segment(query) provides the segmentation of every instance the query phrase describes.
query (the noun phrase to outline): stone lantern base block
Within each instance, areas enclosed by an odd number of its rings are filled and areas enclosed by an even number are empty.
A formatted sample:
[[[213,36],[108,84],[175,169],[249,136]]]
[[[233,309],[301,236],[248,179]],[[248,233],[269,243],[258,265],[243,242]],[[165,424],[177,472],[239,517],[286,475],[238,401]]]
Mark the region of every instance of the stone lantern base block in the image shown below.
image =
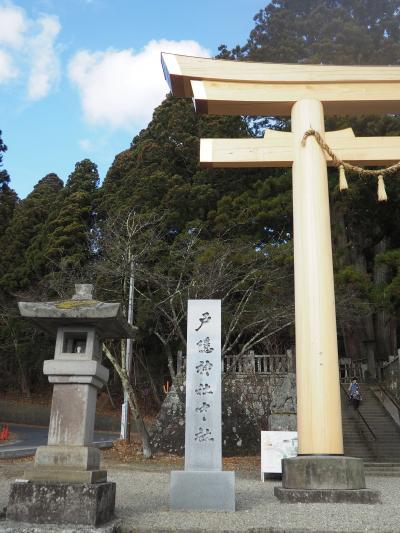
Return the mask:
[[[95,470],[99,469],[100,463],[100,450],[93,446],[83,446],[77,445],[73,446],[61,445],[46,445],[37,448],[35,456],[35,468],[71,468],[77,470]]]
[[[47,468],[33,468],[24,472],[24,479],[34,482],[48,482],[71,483],[82,483],[89,484],[105,482],[107,481],[107,470],[89,470],[87,471],[83,470]]]
[[[282,487],[275,487],[274,492],[276,497],[281,501],[287,503],[296,503],[300,502],[307,503],[323,502],[342,503],[380,503],[380,492],[366,489],[363,460],[359,458],[340,456],[309,455],[311,456],[300,456],[282,460]]]
[[[234,472],[211,471],[172,471],[170,481],[170,508],[174,510],[210,510],[235,511],[235,476]]]
[[[89,484],[26,482],[14,482],[11,486],[10,496],[7,508],[7,520],[31,523],[71,524],[76,525],[97,526],[114,519],[116,484],[112,482]]]

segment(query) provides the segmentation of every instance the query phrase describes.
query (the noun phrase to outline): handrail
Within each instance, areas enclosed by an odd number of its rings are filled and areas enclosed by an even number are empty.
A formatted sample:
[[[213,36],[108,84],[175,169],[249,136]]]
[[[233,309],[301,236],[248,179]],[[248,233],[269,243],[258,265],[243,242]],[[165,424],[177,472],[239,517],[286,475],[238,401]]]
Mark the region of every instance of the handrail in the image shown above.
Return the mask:
[[[386,387],[380,383],[377,383],[375,386],[381,389],[382,391],[400,412],[400,405],[397,400],[393,397],[390,391],[388,391]]]
[[[382,369],[385,369],[395,363],[399,364],[400,355],[396,355],[391,361],[385,361],[382,366]]]
[[[386,411],[391,417],[398,427],[400,425],[400,406],[396,398],[393,397],[390,391],[387,390],[386,387],[378,383],[370,388],[378,400],[382,405]]]
[[[365,418],[359,410],[359,409],[354,410],[356,411],[361,418],[371,434],[375,441],[377,441],[377,437],[372,429],[368,423]]]

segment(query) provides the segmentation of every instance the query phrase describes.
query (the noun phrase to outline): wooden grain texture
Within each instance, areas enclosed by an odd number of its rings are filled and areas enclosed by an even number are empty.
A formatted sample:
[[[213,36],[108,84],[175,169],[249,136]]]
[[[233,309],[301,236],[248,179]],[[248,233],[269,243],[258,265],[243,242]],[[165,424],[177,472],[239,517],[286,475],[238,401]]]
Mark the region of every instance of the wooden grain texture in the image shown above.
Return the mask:
[[[249,62],[202,58],[163,53],[162,58],[163,69],[173,95],[192,98],[193,94],[191,80],[218,81],[262,84],[295,84],[306,89],[308,85],[340,84],[356,84],[353,88],[362,93],[363,85],[382,83],[400,83],[400,66],[354,66],[285,64]],[[314,94],[300,96],[303,98],[320,97]],[[396,101],[400,97],[397,91]]]
[[[213,81],[192,81],[193,99],[197,112],[202,114],[268,116],[290,116],[293,105],[296,101],[309,98],[321,100],[326,115],[346,114],[395,113],[400,113],[400,79],[396,82],[373,82],[357,83],[353,82],[329,83],[260,83]]]
[[[294,159],[293,138],[292,133],[267,130],[263,139],[201,139],[200,148],[200,163],[202,167],[223,168],[243,167],[247,168],[262,167],[291,167]],[[329,132],[325,134],[326,141],[340,159],[352,164],[368,166],[387,166],[397,163],[400,159],[400,137],[355,137],[352,128],[335,132]],[[325,154],[328,165],[333,164],[329,155]],[[312,137],[307,140],[307,143],[316,143]]]
[[[295,308],[296,354],[297,421],[299,443],[299,454],[311,454],[338,455],[343,454],[343,446],[335,303],[328,182],[326,160],[317,142],[308,142],[303,145],[301,141],[306,130],[312,128],[324,134],[324,122],[323,107],[319,101],[310,99],[297,102],[293,107],[292,120],[294,154],[293,173],[293,216],[294,240]]]

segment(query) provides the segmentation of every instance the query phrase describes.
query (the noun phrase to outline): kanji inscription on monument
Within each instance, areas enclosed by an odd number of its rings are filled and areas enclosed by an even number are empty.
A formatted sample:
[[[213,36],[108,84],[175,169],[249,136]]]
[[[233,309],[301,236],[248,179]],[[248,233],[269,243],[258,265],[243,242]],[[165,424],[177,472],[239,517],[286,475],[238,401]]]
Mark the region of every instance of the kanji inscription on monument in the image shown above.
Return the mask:
[[[188,300],[187,336],[186,397],[185,456],[185,470],[171,472],[171,507],[175,509],[208,509],[235,510],[234,484],[234,472],[221,472],[222,464],[221,399],[221,300]]]
[[[217,300],[188,300],[187,354],[186,399],[185,456],[185,470],[220,470],[222,454],[221,447],[221,302]]]

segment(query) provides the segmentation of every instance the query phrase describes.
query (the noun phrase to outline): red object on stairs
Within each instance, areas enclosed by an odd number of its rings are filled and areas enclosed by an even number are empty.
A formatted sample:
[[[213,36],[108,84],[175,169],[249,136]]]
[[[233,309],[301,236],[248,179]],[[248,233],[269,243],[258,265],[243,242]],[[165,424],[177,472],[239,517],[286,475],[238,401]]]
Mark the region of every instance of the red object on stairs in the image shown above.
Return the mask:
[[[0,434],[0,441],[3,440],[8,440],[9,438],[9,428],[7,424],[5,425],[3,425]]]

